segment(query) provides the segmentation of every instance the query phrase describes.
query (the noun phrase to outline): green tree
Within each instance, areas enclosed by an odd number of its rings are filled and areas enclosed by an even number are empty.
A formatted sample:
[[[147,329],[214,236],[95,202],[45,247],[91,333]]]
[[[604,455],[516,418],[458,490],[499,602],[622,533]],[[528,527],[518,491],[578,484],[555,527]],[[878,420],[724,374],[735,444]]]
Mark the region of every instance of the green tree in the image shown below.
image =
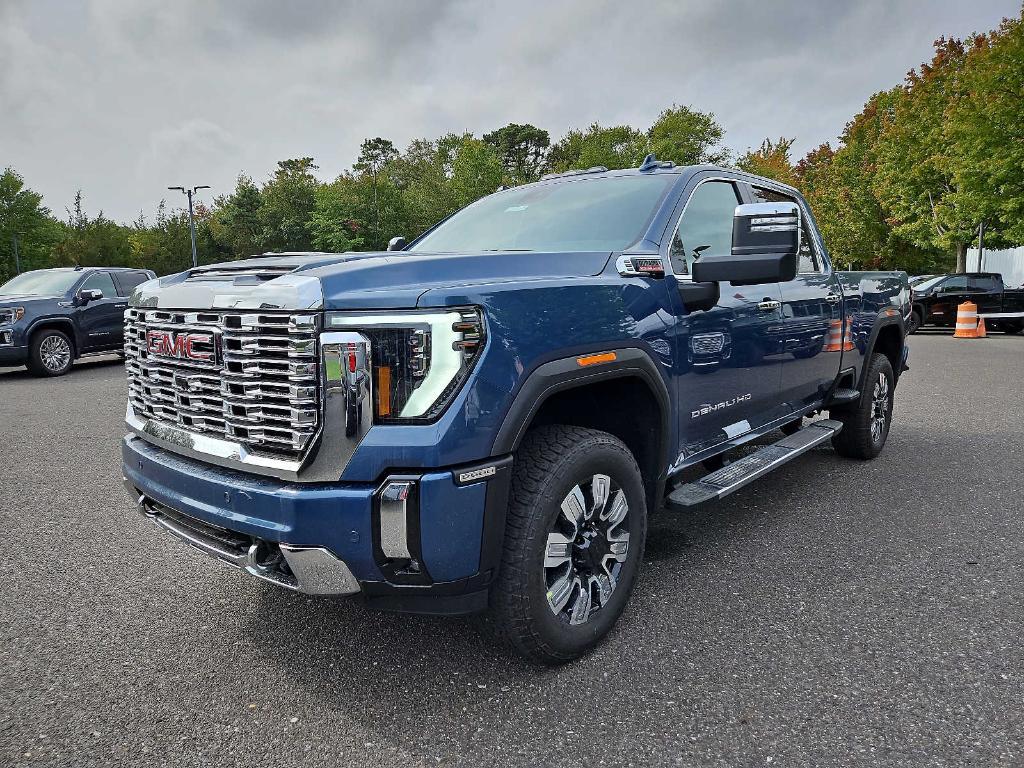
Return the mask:
[[[131,263],[133,255],[129,228],[120,225],[107,218],[101,210],[95,217],[90,218],[84,210],[82,192],[78,191],[64,227],[62,237],[53,248],[53,262],[55,266],[120,266]]]
[[[949,158],[959,203],[971,213],[970,218],[985,222],[987,243],[994,244],[1016,245],[1024,243],[1024,10],[1020,17],[1004,20],[998,29],[988,34],[974,36],[967,52],[960,83],[962,95],[947,110],[945,136],[955,148]]]
[[[15,274],[14,240],[17,236],[19,258],[22,271],[49,266],[50,253],[53,246],[61,236],[61,227],[50,215],[49,209],[42,205],[42,196],[25,186],[24,179],[11,168],[6,168],[0,176],[0,284]]]
[[[795,139],[780,137],[776,142],[766,137],[758,150],[749,150],[737,160],[736,167],[743,171],[773,179],[791,186],[796,186],[797,180],[796,169],[791,160],[790,151]]]
[[[729,151],[721,145],[725,131],[717,122],[713,114],[699,112],[688,106],[674,105],[662,112],[647,133],[649,151],[654,153],[659,160],[670,160],[678,165],[713,164],[723,164],[729,161]]]
[[[381,248],[384,237],[382,233],[381,210],[383,199],[389,196],[379,188],[386,182],[382,178],[390,164],[398,158],[399,152],[391,141],[377,136],[377,138],[363,140],[359,157],[352,169],[369,178],[372,196],[372,216],[368,238],[370,247],[374,249]]]
[[[553,171],[557,172],[601,166],[611,169],[618,169],[639,166],[648,150],[648,140],[644,134],[629,126],[621,125],[606,128],[594,123],[586,131],[572,130],[551,148],[549,164]]]
[[[312,171],[318,170],[311,157],[279,161],[273,177],[261,190],[262,203],[261,216],[263,224],[263,239],[267,248],[276,251],[296,250],[303,251],[312,250],[312,236],[307,226],[315,206],[315,194],[319,184]]]
[[[537,181],[543,172],[551,142],[548,132],[530,124],[511,123],[483,136],[483,141],[492,146],[498,154],[504,170],[505,180],[510,186]]]
[[[895,91],[890,113],[885,121],[876,153],[877,167],[873,188],[895,233],[922,248],[940,247],[956,253],[956,271],[961,272],[966,270],[966,251],[976,232],[980,216],[960,193],[952,159],[957,149],[946,129],[946,113],[961,97],[966,50],[961,40],[942,38],[936,42],[932,61],[909,73],[905,85]]]
[[[214,209],[209,221],[209,229],[219,251],[229,258],[243,258],[263,252],[266,248],[266,230],[263,219],[263,205],[262,194],[251,178],[243,174],[237,178],[235,190],[229,194],[217,197],[214,202]]]

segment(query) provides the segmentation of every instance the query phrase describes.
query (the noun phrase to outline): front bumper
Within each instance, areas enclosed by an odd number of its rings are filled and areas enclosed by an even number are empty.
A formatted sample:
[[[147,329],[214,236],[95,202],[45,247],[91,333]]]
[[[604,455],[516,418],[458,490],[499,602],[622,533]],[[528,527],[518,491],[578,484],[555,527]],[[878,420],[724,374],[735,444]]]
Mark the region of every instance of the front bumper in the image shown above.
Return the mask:
[[[401,474],[416,484],[416,505],[406,526],[409,547],[417,568],[410,572],[407,562],[386,556],[380,540],[389,530],[381,527],[380,491],[385,484],[289,482],[218,467],[162,449],[130,434],[122,444],[124,485],[147,517],[171,534],[202,551],[262,579],[309,594],[361,594],[374,607],[428,613],[459,614],[482,609],[500,556],[510,461],[487,462],[497,470],[480,481],[462,485],[450,469]]]
[[[12,366],[25,364],[29,357],[29,351],[27,346],[17,346],[12,343],[4,344],[4,334],[12,334],[11,330],[7,329],[0,332],[0,365],[8,365]]]

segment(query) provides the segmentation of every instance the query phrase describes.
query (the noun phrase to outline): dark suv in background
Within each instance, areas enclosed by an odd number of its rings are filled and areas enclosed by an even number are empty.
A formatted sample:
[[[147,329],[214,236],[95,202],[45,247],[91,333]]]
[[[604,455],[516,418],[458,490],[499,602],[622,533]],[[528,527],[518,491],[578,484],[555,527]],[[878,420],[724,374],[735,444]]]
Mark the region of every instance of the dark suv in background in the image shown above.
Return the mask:
[[[123,314],[127,304],[127,298],[135,287],[155,277],[153,271],[110,267],[79,267],[39,270],[22,273],[0,286],[0,366],[25,365],[35,374],[43,376],[60,376],[70,371],[74,360],[84,355],[123,350],[124,336]]]

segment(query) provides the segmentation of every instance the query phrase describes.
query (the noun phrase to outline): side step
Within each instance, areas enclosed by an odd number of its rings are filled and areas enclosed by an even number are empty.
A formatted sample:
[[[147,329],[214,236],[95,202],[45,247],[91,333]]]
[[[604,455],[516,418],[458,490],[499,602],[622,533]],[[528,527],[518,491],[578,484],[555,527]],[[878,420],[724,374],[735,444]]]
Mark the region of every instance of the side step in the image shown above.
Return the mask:
[[[814,422],[795,433],[770,446],[766,446],[743,458],[707,475],[695,482],[679,486],[666,497],[666,507],[679,509],[690,509],[702,503],[721,498],[739,489],[806,452],[835,435],[842,429],[842,422],[827,419]]]
[[[829,400],[829,404],[833,405],[849,403],[858,400],[860,396],[860,391],[849,388],[839,388],[834,390]]]

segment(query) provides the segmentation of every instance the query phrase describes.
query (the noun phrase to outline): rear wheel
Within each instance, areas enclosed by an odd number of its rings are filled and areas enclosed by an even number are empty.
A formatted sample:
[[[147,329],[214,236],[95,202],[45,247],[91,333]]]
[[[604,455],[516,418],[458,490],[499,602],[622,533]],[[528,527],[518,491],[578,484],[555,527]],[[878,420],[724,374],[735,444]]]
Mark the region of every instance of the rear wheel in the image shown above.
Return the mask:
[[[73,362],[73,348],[70,339],[64,332],[54,329],[44,329],[33,336],[30,346],[29,355],[27,366],[31,372],[39,376],[51,377],[64,375],[71,369]]]
[[[632,591],[643,553],[646,530],[646,500],[641,476],[633,455],[620,440],[607,433],[578,427],[554,425],[531,430],[516,453],[501,568],[493,588],[488,624],[498,639],[529,659],[550,665],[575,659],[597,644],[618,620]]]
[[[883,449],[891,423],[895,380],[890,360],[884,355],[876,353],[871,356],[864,379],[864,388],[858,401],[848,406],[830,411],[830,417],[843,422],[843,429],[832,438],[834,448],[842,456],[866,460],[875,458]]]
[[[907,333],[912,334],[916,333],[922,325],[922,317],[920,313],[915,310],[911,312],[907,327]]]

